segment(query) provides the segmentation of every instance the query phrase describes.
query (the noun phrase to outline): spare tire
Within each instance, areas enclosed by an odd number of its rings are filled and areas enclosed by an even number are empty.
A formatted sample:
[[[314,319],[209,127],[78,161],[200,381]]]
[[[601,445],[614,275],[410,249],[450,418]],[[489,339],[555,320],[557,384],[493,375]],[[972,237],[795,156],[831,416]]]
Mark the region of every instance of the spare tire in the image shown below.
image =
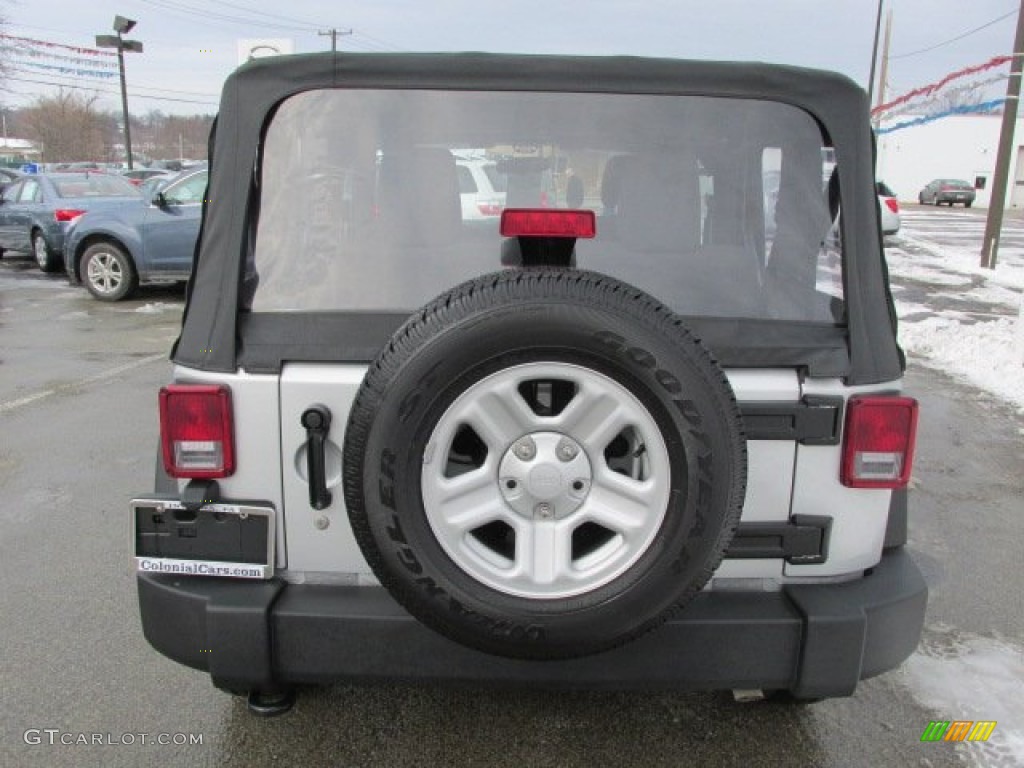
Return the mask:
[[[746,455],[739,411],[725,374],[677,316],[647,294],[604,275],[564,268],[498,272],[458,286],[413,315],[393,337],[369,370],[351,410],[344,445],[344,487],[348,512],[358,544],[381,584],[416,618],[454,641],[489,653],[527,659],[571,658],[613,648],[656,627],[702,589],[721,560],[737,525],[745,493]]]

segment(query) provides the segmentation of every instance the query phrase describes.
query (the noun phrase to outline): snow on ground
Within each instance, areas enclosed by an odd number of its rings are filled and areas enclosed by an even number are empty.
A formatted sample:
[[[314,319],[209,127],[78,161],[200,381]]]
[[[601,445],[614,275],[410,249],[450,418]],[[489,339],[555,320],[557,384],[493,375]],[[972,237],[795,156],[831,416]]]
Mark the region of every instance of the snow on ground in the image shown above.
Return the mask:
[[[114,310],[119,312],[145,314],[160,314],[171,311],[180,311],[180,306],[176,304],[161,302],[149,302],[139,307]]]
[[[1024,221],[1006,220],[995,271],[979,267],[985,218],[954,213],[912,209],[903,213],[903,231],[885,242],[897,311],[900,317],[899,338],[904,349],[915,361],[949,373],[1024,409],[1024,321],[1020,317],[1024,287]],[[921,645],[896,674],[901,675],[915,699],[944,719],[997,721],[997,725],[989,742],[957,744],[956,751],[966,765],[998,768],[1024,765],[1024,651],[1018,638],[987,638],[943,625],[927,626]]]
[[[997,269],[993,271],[979,266],[984,220],[976,216],[962,222],[948,222],[939,211],[904,211],[902,232],[886,241],[886,251],[900,323],[899,338],[904,350],[915,360],[958,377],[1024,410],[1024,321],[1020,317],[1024,287],[1024,229],[1020,222],[1009,221],[1004,225],[1003,244],[999,249]]]
[[[930,253],[930,257],[920,254],[918,266],[921,270],[933,273],[936,277],[957,275],[982,277],[992,287],[1004,287],[1019,291],[1024,289],[1024,248],[999,248],[996,271],[980,267],[980,256],[982,241],[981,233],[969,238],[956,238],[956,245],[950,243],[953,239],[948,231],[939,230],[930,232],[927,237],[902,233],[893,238],[894,243],[912,246]],[[940,238],[946,242],[940,245]]]
[[[1012,352],[1017,319],[1000,318],[991,322],[966,323],[943,312],[942,316],[926,318],[917,322],[905,322],[900,325],[900,341],[909,353],[926,358],[927,364],[961,376],[981,388],[1024,409],[1024,369],[1019,362],[1014,361]]]

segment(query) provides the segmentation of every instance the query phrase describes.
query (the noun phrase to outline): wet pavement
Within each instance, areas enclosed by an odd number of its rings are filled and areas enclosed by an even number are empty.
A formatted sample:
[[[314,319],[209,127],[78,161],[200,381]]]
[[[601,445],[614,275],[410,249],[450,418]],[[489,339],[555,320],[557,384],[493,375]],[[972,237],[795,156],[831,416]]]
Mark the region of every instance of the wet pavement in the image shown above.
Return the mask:
[[[34,270],[27,260],[0,260],[0,616],[4,709],[0,719],[0,765],[7,766],[533,766],[900,766],[1021,765],[1024,756],[1024,605],[1020,547],[1024,537],[1024,419],[1013,409],[912,361],[907,388],[922,400],[922,416],[911,508],[909,548],[924,570],[932,595],[920,650],[900,669],[862,683],[854,697],[810,704],[774,700],[738,705],[728,693],[561,692],[413,687],[394,685],[325,687],[303,690],[289,716],[268,720],[251,717],[242,701],[215,690],[205,675],[174,664],[148,647],[139,628],[129,553],[127,499],[149,487],[157,438],[156,389],[170,377],[166,354],[175,335],[182,304],[180,287],[148,290],[132,301],[109,306]],[[997,720],[996,729],[988,744],[921,743],[921,734],[931,720]],[[161,734],[203,738],[200,745],[149,744]]]
[[[985,322],[1000,317],[1017,317],[1020,293],[991,285],[992,273],[979,267],[974,274],[965,274],[960,263],[949,264],[943,251],[957,255],[970,254],[972,263],[980,263],[980,250],[986,224],[985,211],[959,208],[948,209],[914,205],[901,208],[903,225],[899,234],[885,238],[885,247],[894,272],[892,282],[896,300],[915,307],[915,311],[900,316],[908,322],[915,322],[944,313],[953,313],[962,323]],[[1015,211],[1004,220],[998,253],[1000,262],[1019,264],[1024,253],[1024,212]],[[903,261],[910,258],[915,268],[908,274],[899,274]]]

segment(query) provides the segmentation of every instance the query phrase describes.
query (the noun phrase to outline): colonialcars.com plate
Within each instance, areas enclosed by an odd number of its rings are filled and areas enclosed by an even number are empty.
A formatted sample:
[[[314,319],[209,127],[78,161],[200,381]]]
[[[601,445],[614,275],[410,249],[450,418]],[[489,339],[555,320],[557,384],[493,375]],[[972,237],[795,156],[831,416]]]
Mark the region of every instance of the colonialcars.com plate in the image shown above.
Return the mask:
[[[269,506],[241,504],[210,504],[191,511],[175,499],[141,498],[130,502],[136,571],[147,573],[263,579],[273,576],[274,536],[274,509]]]

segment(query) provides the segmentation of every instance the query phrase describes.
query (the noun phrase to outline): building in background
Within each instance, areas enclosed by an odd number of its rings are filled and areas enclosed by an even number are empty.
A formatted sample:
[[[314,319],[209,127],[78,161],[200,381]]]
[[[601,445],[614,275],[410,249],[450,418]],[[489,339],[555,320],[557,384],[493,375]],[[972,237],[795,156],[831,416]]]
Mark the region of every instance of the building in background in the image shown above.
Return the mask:
[[[995,170],[1002,115],[994,114],[952,116],[878,135],[876,176],[886,182],[896,193],[901,202],[917,202],[919,192],[930,181],[940,178],[962,179],[974,185],[976,190],[974,206],[987,208],[990,204],[990,193]],[[1024,209],[1024,118],[1018,120],[1011,158],[1007,189],[1007,207]],[[885,129],[888,123],[883,122],[880,128]],[[914,117],[905,115],[900,121]]]
[[[23,139],[2,137],[0,141],[0,165],[9,166],[17,166],[27,163],[38,163],[41,159],[41,149],[30,141]]]

